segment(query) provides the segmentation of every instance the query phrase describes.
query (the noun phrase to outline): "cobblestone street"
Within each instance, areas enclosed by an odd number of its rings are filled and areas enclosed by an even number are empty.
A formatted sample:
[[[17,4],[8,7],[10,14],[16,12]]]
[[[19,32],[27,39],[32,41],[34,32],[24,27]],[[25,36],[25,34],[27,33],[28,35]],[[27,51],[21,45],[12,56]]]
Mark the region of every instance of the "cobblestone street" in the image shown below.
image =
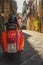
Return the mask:
[[[36,51],[38,51],[36,52],[40,55],[41,59],[43,59],[43,33],[41,33],[33,31],[23,30],[23,32],[30,35],[31,36],[27,38],[27,40],[34,49]],[[30,59],[34,60],[41,61],[40,59],[38,59],[37,53],[36,55],[32,55],[34,56]]]

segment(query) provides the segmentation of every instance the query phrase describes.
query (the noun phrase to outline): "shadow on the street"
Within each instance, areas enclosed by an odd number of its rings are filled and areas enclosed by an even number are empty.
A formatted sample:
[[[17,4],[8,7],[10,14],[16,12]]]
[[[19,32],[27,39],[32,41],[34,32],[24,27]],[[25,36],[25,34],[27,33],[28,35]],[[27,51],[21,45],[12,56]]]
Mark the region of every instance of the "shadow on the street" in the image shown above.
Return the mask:
[[[20,65],[21,63],[21,54],[1,54],[0,61],[0,65]]]

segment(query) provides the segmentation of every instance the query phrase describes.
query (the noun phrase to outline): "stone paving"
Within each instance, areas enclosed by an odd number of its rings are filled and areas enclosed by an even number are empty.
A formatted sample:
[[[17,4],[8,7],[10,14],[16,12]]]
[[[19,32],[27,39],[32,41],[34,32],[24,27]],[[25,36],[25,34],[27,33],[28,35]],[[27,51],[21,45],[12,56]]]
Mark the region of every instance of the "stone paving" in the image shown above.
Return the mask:
[[[27,39],[30,43],[32,47],[33,47],[35,51],[37,51],[41,58],[43,59],[43,33],[41,33],[33,31],[27,30],[23,30],[24,33],[31,35],[32,36],[27,38],[29,39]]]

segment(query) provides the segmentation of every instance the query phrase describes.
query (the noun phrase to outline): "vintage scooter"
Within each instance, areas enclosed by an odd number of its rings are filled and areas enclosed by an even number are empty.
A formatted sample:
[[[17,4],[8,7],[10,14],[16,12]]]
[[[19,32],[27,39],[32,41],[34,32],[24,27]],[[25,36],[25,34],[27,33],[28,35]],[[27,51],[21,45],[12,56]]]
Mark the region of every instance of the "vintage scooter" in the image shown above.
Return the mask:
[[[9,53],[17,53],[22,51],[24,47],[24,37],[22,31],[20,31],[17,29],[17,25],[15,23],[11,22],[12,23],[6,24],[6,31],[3,31],[2,34],[2,48],[5,54],[6,52]]]

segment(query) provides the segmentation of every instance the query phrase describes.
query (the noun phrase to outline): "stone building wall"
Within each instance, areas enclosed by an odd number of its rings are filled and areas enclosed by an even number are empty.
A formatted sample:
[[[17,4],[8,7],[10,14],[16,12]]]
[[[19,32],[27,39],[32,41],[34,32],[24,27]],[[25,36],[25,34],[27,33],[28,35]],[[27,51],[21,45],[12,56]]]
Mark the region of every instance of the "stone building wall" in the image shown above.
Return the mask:
[[[4,17],[5,23],[7,21],[10,13],[10,5],[9,1],[5,0],[4,1]]]

